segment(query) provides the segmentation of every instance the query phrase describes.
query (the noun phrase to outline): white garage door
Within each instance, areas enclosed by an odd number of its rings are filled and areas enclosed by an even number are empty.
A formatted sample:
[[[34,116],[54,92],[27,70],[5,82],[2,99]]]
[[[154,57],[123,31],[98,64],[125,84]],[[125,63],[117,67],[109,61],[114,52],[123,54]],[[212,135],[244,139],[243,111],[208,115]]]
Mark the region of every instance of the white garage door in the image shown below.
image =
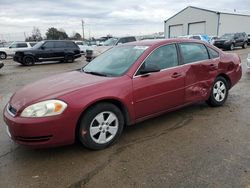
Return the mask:
[[[184,35],[183,34],[183,25],[172,25],[174,26],[169,26],[169,38],[174,38],[180,36]]]
[[[206,34],[206,23],[204,22],[200,22],[198,23],[189,23],[188,26],[188,32],[189,30],[188,34],[190,35],[195,34]]]

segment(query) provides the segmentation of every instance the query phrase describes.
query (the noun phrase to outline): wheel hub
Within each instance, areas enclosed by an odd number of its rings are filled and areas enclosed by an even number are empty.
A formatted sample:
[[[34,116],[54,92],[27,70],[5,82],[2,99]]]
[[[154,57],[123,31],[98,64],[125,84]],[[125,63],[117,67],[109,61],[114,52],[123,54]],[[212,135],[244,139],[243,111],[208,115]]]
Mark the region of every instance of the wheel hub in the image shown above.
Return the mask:
[[[110,112],[103,112],[101,113],[96,115],[92,121],[90,127],[90,135],[94,142],[98,143],[99,144],[103,144],[107,143],[113,139],[116,135],[118,131],[118,119],[116,115],[114,113]]]

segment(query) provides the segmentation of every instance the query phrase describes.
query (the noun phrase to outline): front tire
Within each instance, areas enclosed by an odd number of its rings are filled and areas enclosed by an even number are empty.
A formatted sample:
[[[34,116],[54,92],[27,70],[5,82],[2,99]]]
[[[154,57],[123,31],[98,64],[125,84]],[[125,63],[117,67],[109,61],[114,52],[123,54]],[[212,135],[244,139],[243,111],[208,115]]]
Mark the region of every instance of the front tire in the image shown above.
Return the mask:
[[[31,66],[34,65],[35,61],[34,57],[30,56],[25,56],[23,59],[23,63],[21,63],[27,66]]]
[[[116,142],[120,136],[123,130],[124,124],[124,118],[120,109],[116,106],[110,103],[100,103],[98,104],[93,106],[88,110],[86,112],[82,117],[80,121],[80,126],[78,132],[78,137],[82,144],[89,149],[98,150],[106,148]]]
[[[228,94],[229,88],[227,80],[223,77],[219,76],[220,77],[217,77],[213,85],[209,99],[206,102],[211,106],[215,107],[222,106],[225,102],[228,96]]]

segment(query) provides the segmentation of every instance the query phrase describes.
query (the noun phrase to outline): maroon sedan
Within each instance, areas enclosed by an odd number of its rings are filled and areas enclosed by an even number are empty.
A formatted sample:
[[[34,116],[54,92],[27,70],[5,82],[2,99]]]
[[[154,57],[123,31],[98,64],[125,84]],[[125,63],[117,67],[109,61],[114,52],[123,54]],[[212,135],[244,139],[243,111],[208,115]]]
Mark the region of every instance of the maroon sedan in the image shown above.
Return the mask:
[[[200,41],[184,39],[172,39],[168,40],[153,40],[130,43],[113,48],[99,56],[80,70],[61,74],[44,79],[23,87],[12,96],[4,111],[4,119],[7,125],[7,132],[12,139],[19,144],[35,147],[53,147],[61,145],[72,144],[77,137],[84,146],[93,149],[103,149],[115,142],[121,134],[125,126],[133,124],[169,111],[175,110],[184,106],[202,101],[206,101],[210,106],[220,106],[224,104],[227,98],[229,90],[239,81],[242,75],[241,61],[238,55],[225,53],[215,47]]]

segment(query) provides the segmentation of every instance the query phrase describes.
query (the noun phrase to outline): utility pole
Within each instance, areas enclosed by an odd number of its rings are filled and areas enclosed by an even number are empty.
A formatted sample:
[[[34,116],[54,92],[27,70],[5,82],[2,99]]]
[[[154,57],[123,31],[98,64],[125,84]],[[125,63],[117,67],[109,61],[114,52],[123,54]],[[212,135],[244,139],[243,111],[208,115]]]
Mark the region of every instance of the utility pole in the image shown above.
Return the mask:
[[[84,40],[85,39],[84,34],[84,21],[82,19],[82,39]]]

